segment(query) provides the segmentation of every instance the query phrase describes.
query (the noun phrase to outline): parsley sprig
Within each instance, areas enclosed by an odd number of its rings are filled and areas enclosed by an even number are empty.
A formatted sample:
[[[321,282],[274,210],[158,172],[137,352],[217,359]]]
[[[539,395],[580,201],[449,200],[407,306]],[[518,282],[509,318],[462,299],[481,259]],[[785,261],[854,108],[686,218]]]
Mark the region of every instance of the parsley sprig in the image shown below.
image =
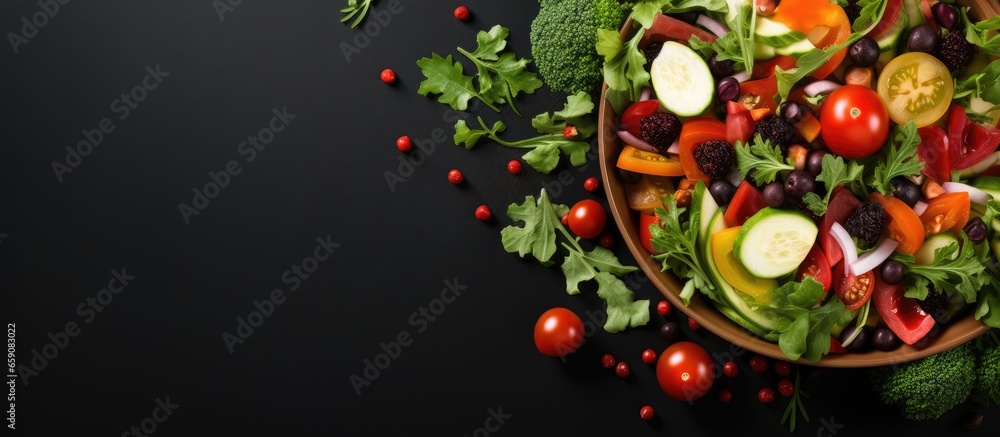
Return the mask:
[[[925,165],[917,156],[917,148],[921,141],[916,125],[912,120],[903,125],[897,125],[894,130],[894,135],[886,152],[885,159],[879,162],[875,169],[870,185],[884,195],[892,195],[894,190],[891,180],[897,177],[902,177],[906,178],[919,175]]]
[[[353,18],[354,20],[350,24],[351,28],[356,28],[366,16],[373,0],[348,0],[347,6],[340,11],[344,16],[342,17],[341,22],[348,22]]]
[[[956,242],[935,250],[933,260],[930,264],[920,265],[916,263],[913,256],[899,253],[894,254],[892,258],[903,263],[907,268],[905,296],[922,300],[926,298],[932,285],[935,290],[951,296],[958,292],[967,303],[976,302],[978,290],[991,279],[984,275],[986,267],[983,262],[989,259],[989,251],[977,251],[975,247],[963,230],[960,234],[961,245]]]
[[[751,170],[755,170],[752,176],[758,185],[766,184],[775,180],[779,172],[794,170],[793,160],[789,158],[783,158],[781,150],[778,146],[772,146],[768,140],[763,139],[761,135],[757,134],[750,145],[739,142],[735,145],[737,164],[741,177],[745,179]]]
[[[507,215],[516,222],[524,222],[523,226],[509,225],[501,231],[502,244],[507,252],[516,253],[522,258],[529,254],[545,266],[551,266],[557,250],[557,230],[564,240],[560,245],[568,252],[560,267],[566,278],[566,290],[568,294],[579,294],[579,284],[593,279],[598,285],[597,294],[606,302],[608,318],[603,328],[610,333],[619,332],[627,328],[645,325],[649,320],[649,300],[634,300],[634,294],[618,276],[635,271],[636,267],[622,265],[613,252],[598,245],[591,251],[584,250],[578,241],[561,223],[560,217],[568,213],[569,209],[566,205],[554,204],[549,199],[546,191],[542,189],[537,200],[532,196],[526,196],[524,203],[509,205]]]
[[[652,237],[651,244],[659,253],[653,257],[661,262],[663,271],[669,270],[679,279],[688,279],[679,295],[685,304],[688,304],[696,289],[700,291],[712,300],[718,302],[722,302],[716,294],[716,287],[714,283],[709,277],[699,254],[702,252],[697,243],[698,239],[698,229],[691,227],[690,221],[681,222],[681,214],[687,209],[677,206],[676,199],[672,196],[665,196],[666,208],[657,208],[655,212],[660,220],[661,225],[651,225],[650,229]],[[704,185],[699,180],[698,185]]]

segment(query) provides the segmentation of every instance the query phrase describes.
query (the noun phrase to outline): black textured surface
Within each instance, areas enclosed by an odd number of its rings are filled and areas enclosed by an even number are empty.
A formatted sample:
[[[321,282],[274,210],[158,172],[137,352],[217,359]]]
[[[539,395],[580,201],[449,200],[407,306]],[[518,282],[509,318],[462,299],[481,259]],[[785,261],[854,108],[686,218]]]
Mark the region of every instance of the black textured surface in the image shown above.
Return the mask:
[[[529,168],[515,177],[504,168],[519,153],[487,142],[470,152],[449,143],[456,112],[415,92],[422,77],[414,63],[420,57],[474,45],[475,32],[499,23],[511,28],[510,48],[529,56],[528,28],[538,6],[534,0],[468,2],[474,19],[463,23],[451,17],[455,2],[401,0],[400,11],[367,18],[368,33],[338,23],[344,1],[244,1],[220,16],[213,1],[77,2],[66,3],[24,44],[0,48],[3,153],[0,158],[0,281],[2,323],[16,323],[17,364],[30,366],[34,350],[51,354],[50,333],[66,346],[27,382],[16,377],[16,433],[26,435],[121,435],[151,416],[158,399],[179,405],[156,429],[156,435],[485,435],[476,429],[489,425],[496,435],[787,435],[779,420],[786,400],[767,405],[755,401],[758,388],[777,385],[778,375],[751,373],[748,353],[738,357],[740,378],[719,380],[709,396],[691,406],[668,399],[657,386],[653,369],[639,360],[642,349],[666,347],[658,332],[662,319],[654,314],[649,326],[614,335],[598,331],[565,363],[539,355],[532,342],[533,322],[547,308],[565,305],[584,317],[602,307],[591,288],[577,296],[566,296],[562,274],[504,252],[498,241],[507,205],[548,185],[559,203],[594,197],[581,188],[584,178],[599,175],[593,160],[585,167],[543,177]],[[960,434],[959,416],[973,410],[988,414],[980,435],[997,433],[996,411],[965,404],[934,423],[908,423],[874,397],[861,370],[823,370],[821,378],[806,385],[811,423],[801,425],[798,435]],[[561,107],[562,97],[541,91],[518,101],[524,119],[502,111],[510,139],[530,135],[529,116]],[[231,354],[223,338],[277,288],[285,292],[283,302]],[[403,331],[413,341],[358,395],[349,380]],[[60,182],[52,162],[66,162],[66,147],[82,141],[106,117],[115,129]],[[187,224],[179,209],[233,159],[240,170]],[[391,188],[384,172],[398,172],[402,156],[393,143],[403,133],[434,152]],[[21,34],[22,20],[43,10],[37,1],[7,1],[0,5],[0,30]],[[326,236],[340,246],[299,285],[285,272],[303,261]],[[167,74],[126,117],[118,97],[138,85],[157,64]],[[296,116],[254,155],[242,142],[271,123],[274,107]],[[689,332],[683,314],[673,312],[686,337],[722,357],[731,347],[706,331]],[[432,320],[419,312],[439,297],[447,280],[466,288]],[[632,376],[623,380],[598,365],[602,353],[612,353],[632,365]],[[100,291],[120,268],[134,277],[119,295]],[[635,276],[638,297],[659,301],[656,289]],[[490,205],[495,219],[483,224],[472,216],[479,203]],[[454,188],[444,177],[452,167],[464,171],[466,184]],[[377,77],[386,66],[396,69],[398,84],[386,87]],[[657,409],[657,420],[644,423],[637,414],[645,403]],[[100,312],[87,307],[87,299],[114,297]],[[734,402],[721,405],[715,394],[722,387],[732,389]],[[76,324],[78,336],[60,339],[67,322]],[[621,242],[615,250],[626,264],[634,262]],[[510,416],[496,429],[489,410]],[[499,116],[485,108],[476,112],[492,121]],[[358,47],[348,57],[343,44]]]

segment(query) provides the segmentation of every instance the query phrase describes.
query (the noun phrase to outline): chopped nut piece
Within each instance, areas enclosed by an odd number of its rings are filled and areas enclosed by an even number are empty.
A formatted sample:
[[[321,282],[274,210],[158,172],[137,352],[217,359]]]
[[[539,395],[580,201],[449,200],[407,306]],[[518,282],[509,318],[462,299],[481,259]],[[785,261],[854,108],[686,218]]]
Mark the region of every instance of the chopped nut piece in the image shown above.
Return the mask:
[[[858,85],[870,88],[874,73],[872,67],[864,67],[852,66],[845,72],[845,83],[851,85]]]
[[[945,191],[941,185],[937,182],[927,178],[924,183],[923,190],[924,197],[928,199],[932,199],[937,197],[945,193]]]

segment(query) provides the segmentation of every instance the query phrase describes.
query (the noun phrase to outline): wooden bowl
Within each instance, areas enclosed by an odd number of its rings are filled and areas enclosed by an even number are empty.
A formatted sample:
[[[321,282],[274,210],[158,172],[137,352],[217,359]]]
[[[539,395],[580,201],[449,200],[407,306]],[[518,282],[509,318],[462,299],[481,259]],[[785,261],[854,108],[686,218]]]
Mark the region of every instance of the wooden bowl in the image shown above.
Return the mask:
[[[605,188],[612,213],[625,242],[641,268],[661,293],[676,307],[713,333],[738,346],[756,353],[780,360],[788,360],[776,344],[758,337],[721,314],[705,297],[697,293],[688,306],[684,305],[678,296],[683,284],[669,272],[661,272],[661,264],[652,258],[640,243],[638,229],[638,214],[629,208],[623,182],[618,179],[616,164],[622,145],[615,134],[617,115],[604,97],[608,87],[604,84],[599,109],[599,163]],[[891,352],[871,351],[862,353],[828,354],[817,362],[799,361],[804,364],[825,367],[868,367],[894,364],[918,359],[953,348],[975,338],[989,330],[986,325],[975,320],[970,310],[968,315],[952,322],[929,344],[920,349],[905,344]],[[958,0],[959,4],[970,6],[974,17],[989,17],[1000,14],[1000,4],[995,0]],[[629,37],[633,25],[630,18],[623,28],[622,37]]]

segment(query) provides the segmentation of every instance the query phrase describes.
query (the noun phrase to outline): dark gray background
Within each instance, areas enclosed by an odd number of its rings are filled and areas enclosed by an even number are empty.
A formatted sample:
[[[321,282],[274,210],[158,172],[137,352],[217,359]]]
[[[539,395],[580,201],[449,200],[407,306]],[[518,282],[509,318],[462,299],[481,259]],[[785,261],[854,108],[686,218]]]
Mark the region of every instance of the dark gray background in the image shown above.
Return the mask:
[[[562,274],[504,252],[499,239],[507,205],[557,180],[528,169],[518,177],[506,173],[505,164],[519,153],[488,143],[471,152],[444,142],[392,192],[383,175],[399,166],[394,140],[404,133],[419,141],[450,134],[455,116],[446,106],[416,94],[421,77],[414,61],[433,52],[455,53],[455,46],[473,47],[475,32],[499,23],[511,28],[510,47],[523,57],[530,54],[528,32],[537,1],[470,1],[474,19],[464,24],[451,17],[455,2],[401,2],[402,11],[377,27],[369,16],[369,37],[338,22],[344,1],[245,1],[220,18],[211,1],[76,2],[67,3],[16,55],[9,45],[0,49],[3,150],[0,162],[0,282],[3,323],[17,323],[18,364],[24,364],[69,322],[79,323],[81,332],[25,386],[18,381],[17,432],[26,435],[119,435],[149,416],[159,397],[181,406],[157,429],[158,435],[264,435],[397,434],[473,435],[496,408],[511,416],[496,434],[719,435],[725,433],[788,433],[778,422],[786,400],[763,406],[755,400],[758,388],[777,385],[779,376],[749,372],[749,353],[738,358],[742,376],[719,381],[709,396],[691,406],[668,399],[656,385],[653,369],[638,360],[643,348],[663,349],[659,315],[646,327],[615,335],[599,332],[565,363],[538,354],[531,340],[534,321],[546,308],[565,305],[583,316],[602,307],[590,288],[578,297],[564,294]],[[822,422],[838,424],[841,435],[946,434],[961,433],[959,415],[981,408],[967,403],[933,423],[909,423],[876,399],[862,370],[828,370],[808,385],[810,422],[797,435],[829,435]],[[221,338],[274,289],[289,290],[282,273],[312,253],[316,238],[328,236],[342,245],[231,355]],[[348,380],[403,330],[413,334],[413,343],[358,396]],[[50,165],[108,116],[117,128],[60,183]],[[177,208],[234,158],[243,170],[187,226]],[[561,107],[563,97],[543,91],[518,100],[524,119],[504,109],[509,139],[528,136],[532,114]],[[117,120],[109,105],[142,81],[147,66],[158,66],[170,75],[124,120]],[[89,324],[76,312],[77,305],[105,286],[115,268],[137,277]],[[267,125],[276,106],[297,117],[249,164],[237,150],[239,143]],[[419,334],[410,316],[439,295],[445,278],[469,287]],[[36,1],[6,1],[0,4],[0,31],[21,32],[21,18],[41,11]],[[574,179],[555,200],[566,204],[595,196],[582,190],[583,179],[600,174],[594,163],[568,173]],[[689,333],[683,315],[674,311],[686,337],[721,355],[730,346],[708,332]],[[630,362],[634,374],[624,381],[598,364],[606,351]],[[480,202],[493,208],[494,220],[482,224],[472,214]],[[463,170],[467,183],[455,188],[444,178],[451,167]],[[380,70],[394,67],[400,82],[390,87],[377,80]],[[657,409],[657,421],[640,421],[637,410],[647,403]],[[658,301],[658,291],[640,281],[637,296]],[[723,406],[715,396],[721,386],[733,390],[734,402]],[[998,432],[997,418],[988,416],[980,435]],[[348,61],[340,45],[366,42]],[[623,243],[614,248],[625,263],[634,263]],[[499,116],[485,108],[476,112],[493,121]]]

